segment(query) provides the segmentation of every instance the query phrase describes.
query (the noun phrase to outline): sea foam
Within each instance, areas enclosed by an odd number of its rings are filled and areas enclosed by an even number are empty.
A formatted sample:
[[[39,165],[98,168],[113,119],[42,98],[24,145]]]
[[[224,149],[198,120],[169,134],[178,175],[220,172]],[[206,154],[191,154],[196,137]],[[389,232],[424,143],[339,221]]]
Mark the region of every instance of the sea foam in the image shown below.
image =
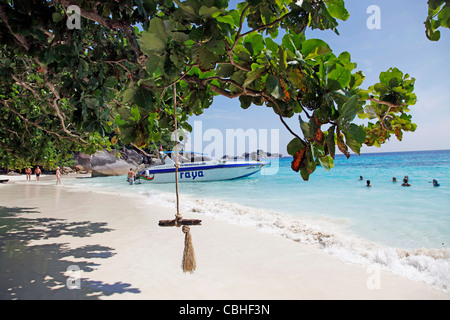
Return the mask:
[[[255,228],[260,231],[283,237],[302,244],[314,245],[345,262],[367,265],[374,265],[391,272],[409,279],[426,283],[448,293],[450,289],[450,248],[431,249],[425,248],[409,250],[394,248],[380,245],[362,238],[348,230],[349,223],[344,219],[319,218],[310,216],[292,216],[273,211],[249,207],[238,204],[216,199],[200,199],[184,194],[180,203],[180,210],[185,214],[189,212],[197,212],[209,217],[234,224]],[[153,192],[148,197],[148,202],[161,205],[174,206],[176,201],[173,193]]]

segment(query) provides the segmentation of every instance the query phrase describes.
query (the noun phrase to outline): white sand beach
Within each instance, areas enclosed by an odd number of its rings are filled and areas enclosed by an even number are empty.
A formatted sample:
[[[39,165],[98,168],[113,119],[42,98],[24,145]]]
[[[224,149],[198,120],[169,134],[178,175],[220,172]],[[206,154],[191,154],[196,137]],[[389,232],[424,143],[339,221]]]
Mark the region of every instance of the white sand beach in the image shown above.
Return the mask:
[[[423,283],[410,280],[383,270],[374,270],[366,265],[347,264],[311,245],[305,245],[274,235],[262,233],[253,228],[234,225],[194,212],[183,213],[184,218],[202,219],[202,225],[190,227],[197,261],[197,269],[193,274],[185,273],[180,269],[185,237],[180,228],[158,226],[158,220],[174,219],[175,208],[160,206],[148,206],[143,195],[112,194],[89,192],[63,186],[56,186],[54,176],[43,176],[38,183],[34,177],[27,183],[25,176],[0,176],[0,179],[11,179],[8,183],[0,184],[0,299],[143,299],[172,300],[249,299],[253,300],[268,299],[278,300],[323,299],[449,299],[450,295]],[[79,273],[67,272],[75,267],[81,269]],[[78,288],[76,280],[78,275],[82,276]],[[75,289],[67,288],[74,283]]]

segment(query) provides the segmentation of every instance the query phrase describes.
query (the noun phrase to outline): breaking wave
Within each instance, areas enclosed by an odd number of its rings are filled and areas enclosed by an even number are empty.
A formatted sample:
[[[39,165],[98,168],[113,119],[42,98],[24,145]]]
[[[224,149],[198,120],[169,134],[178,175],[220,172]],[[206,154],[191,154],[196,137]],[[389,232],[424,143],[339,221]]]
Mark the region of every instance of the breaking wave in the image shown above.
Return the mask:
[[[182,212],[197,212],[209,217],[234,224],[256,228],[257,230],[283,237],[302,244],[315,245],[330,254],[337,257],[343,261],[350,263],[375,265],[391,272],[409,279],[426,283],[445,292],[450,292],[450,248],[430,249],[426,248],[414,249],[399,249],[383,246],[365,239],[348,231],[349,220],[343,219],[320,218],[304,216],[291,216],[272,211],[248,207],[238,204],[212,199],[196,199],[184,195],[179,207]],[[149,195],[148,201],[162,204],[173,205],[175,201],[173,194],[157,193]]]

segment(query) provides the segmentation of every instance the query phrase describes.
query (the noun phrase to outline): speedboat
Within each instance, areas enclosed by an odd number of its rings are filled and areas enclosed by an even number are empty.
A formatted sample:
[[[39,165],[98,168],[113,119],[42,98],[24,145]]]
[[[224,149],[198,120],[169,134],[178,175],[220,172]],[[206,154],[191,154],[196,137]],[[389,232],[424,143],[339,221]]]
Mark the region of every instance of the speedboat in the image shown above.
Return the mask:
[[[191,152],[178,153],[178,161],[179,165],[178,174],[178,182],[185,182],[211,181],[224,180],[228,180],[246,177],[254,174],[260,171],[263,166],[269,164],[259,161],[252,161],[240,160],[236,161],[224,160],[214,160],[203,154],[199,154]],[[170,157],[167,152],[161,152],[161,158],[164,164],[150,166],[137,174],[137,179],[153,183],[171,183],[175,182],[175,163],[173,159],[175,156]]]

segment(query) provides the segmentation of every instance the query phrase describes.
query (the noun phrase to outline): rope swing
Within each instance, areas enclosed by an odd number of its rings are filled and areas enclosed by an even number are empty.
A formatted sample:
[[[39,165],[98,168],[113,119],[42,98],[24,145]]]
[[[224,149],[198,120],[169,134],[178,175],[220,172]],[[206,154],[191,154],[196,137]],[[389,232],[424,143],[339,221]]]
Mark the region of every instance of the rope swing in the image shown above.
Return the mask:
[[[196,265],[195,254],[192,242],[192,238],[189,225],[200,225],[202,220],[192,219],[184,219],[180,213],[179,206],[178,172],[180,165],[178,159],[178,138],[177,119],[176,82],[174,85],[173,99],[174,103],[175,135],[175,175],[176,197],[176,214],[174,220],[159,220],[159,226],[167,227],[168,226],[174,226],[178,227],[182,226],[182,231],[185,235],[185,244],[183,254],[182,264],[182,268],[183,272],[193,273],[196,269]]]

